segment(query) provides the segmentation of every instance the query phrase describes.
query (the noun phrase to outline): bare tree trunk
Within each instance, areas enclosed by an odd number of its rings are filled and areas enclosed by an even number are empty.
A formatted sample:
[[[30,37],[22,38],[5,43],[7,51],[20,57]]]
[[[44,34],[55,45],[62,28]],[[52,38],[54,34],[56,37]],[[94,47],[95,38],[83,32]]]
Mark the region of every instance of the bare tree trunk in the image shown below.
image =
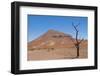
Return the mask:
[[[78,30],[76,30],[76,43],[77,55],[76,57],[78,58],[79,56],[79,47],[78,36]]]
[[[77,58],[79,58],[79,46],[77,46]]]

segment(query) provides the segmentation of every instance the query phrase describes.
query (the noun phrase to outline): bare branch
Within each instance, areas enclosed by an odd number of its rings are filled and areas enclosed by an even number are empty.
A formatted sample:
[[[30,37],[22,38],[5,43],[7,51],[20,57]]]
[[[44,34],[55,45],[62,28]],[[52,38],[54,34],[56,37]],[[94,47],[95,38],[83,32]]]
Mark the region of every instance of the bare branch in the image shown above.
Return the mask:
[[[80,23],[79,22],[76,26],[77,28],[79,24],[80,26]]]
[[[73,23],[72,21],[72,24],[76,32],[76,41],[78,45],[78,33],[79,31],[77,29],[78,24],[76,27]]]
[[[78,32],[77,27],[79,24],[75,26],[72,21],[72,25],[77,32]]]
[[[83,37],[79,42],[79,44],[83,41],[84,41]]]

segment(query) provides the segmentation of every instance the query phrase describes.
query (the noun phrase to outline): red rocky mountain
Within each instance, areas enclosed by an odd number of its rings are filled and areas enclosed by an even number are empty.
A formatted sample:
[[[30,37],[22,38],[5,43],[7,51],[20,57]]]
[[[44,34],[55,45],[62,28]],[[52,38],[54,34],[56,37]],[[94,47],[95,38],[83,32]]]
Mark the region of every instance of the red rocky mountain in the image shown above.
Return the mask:
[[[52,48],[69,48],[76,47],[74,46],[75,40],[76,39],[71,36],[72,35],[66,34],[65,33],[53,30],[49,30],[41,36],[34,40],[28,43],[28,48],[29,50],[34,49],[38,49],[36,48],[40,49],[39,48],[41,49]],[[87,40],[85,40],[81,43],[81,47],[84,47],[82,48],[87,47]]]

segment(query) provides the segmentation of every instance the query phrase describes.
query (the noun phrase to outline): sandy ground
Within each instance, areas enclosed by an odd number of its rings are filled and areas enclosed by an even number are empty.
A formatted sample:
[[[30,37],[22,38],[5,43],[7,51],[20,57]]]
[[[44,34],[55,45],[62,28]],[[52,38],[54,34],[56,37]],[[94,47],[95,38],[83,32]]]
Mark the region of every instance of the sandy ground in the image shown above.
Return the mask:
[[[56,48],[52,50],[45,49],[33,50],[28,50],[28,54],[27,52],[28,56],[28,61],[31,60],[49,60],[62,59],[76,59],[77,53],[76,49],[74,48]],[[79,54],[80,54],[79,58],[87,58],[88,57],[87,54],[88,56],[87,48],[80,48],[80,50]]]

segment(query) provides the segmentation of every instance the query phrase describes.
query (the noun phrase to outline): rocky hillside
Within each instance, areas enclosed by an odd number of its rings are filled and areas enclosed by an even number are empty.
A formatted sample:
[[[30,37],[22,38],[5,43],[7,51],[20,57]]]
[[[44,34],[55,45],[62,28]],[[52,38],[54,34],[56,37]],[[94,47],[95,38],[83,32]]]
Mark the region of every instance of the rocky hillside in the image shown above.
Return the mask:
[[[64,32],[61,32],[53,30],[48,30],[48,31],[38,38],[28,43],[28,48],[29,50],[36,49],[40,49],[53,48],[51,49],[56,48],[69,48],[76,47],[74,45],[75,41],[74,37],[73,39],[71,35],[63,33]],[[82,41],[81,45],[79,46],[83,48],[86,47],[87,47],[87,40],[83,40],[85,41]]]

